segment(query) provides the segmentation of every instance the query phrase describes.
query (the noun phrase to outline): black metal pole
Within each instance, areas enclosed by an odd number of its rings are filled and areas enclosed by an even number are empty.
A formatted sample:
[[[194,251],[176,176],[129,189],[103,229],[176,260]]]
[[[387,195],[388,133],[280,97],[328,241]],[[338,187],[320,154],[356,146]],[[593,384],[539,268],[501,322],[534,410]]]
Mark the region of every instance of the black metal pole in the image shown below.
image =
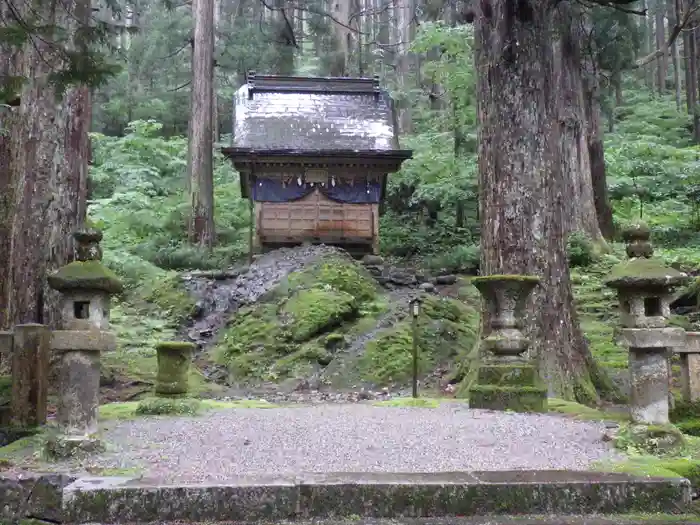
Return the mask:
[[[418,316],[412,312],[412,340],[413,346],[412,348],[413,358],[412,391],[412,398],[418,398],[418,345],[417,334],[418,328],[417,324],[418,320]]]

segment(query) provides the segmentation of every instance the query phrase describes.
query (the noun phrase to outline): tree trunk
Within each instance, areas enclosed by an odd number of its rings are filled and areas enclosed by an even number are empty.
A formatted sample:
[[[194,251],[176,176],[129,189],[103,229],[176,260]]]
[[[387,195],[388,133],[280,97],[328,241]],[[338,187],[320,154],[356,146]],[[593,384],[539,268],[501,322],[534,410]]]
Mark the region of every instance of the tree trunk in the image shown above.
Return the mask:
[[[686,87],[688,99],[689,111],[692,117],[693,127],[693,137],[696,144],[700,143],[700,116],[697,111],[698,95],[698,77],[697,62],[698,58],[696,36],[697,29],[693,21],[693,25],[687,31],[688,38],[687,39],[688,47],[686,53],[686,65],[688,73],[687,76],[688,83]]]
[[[214,224],[213,169],[213,135],[212,122],[213,94],[214,0],[194,0],[194,45],[192,65],[191,109],[190,124],[190,156],[188,166],[190,202],[191,208],[188,233],[191,242],[209,249],[213,246],[215,234]]]
[[[550,394],[584,402],[596,401],[600,375],[581,331],[574,307],[566,250],[566,235],[569,230],[564,201],[571,198],[572,183],[562,166],[557,92],[558,86],[554,75],[553,34],[555,19],[552,3],[546,0],[514,3],[507,0],[493,0],[487,13],[480,13],[476,19],[476,62],[478,70],[479,128],[479,169],[482,249],[481,268],[483,274],[532,274],[541,277],[541,283],[533,295],[528,310],[531,314],[527,324],[533,350],[539,358],[541,372],[548,385]]]
[[[575,231],[583,232],[595,242],[603,241],[598,222],[594,200],[587,132],[588,128],[584,103],[583,82],[583,65],[580,44],[584,38],[583,33],[579,29],[582,25],[582,14],[570,8],[567,2],[559,5],[557,15],[560,38],[555,50],[553,66],[557,87],[557,112],[560,129],[558,134],[562,169],[568,176],[571,186],[568,198],[564,200],[564,216],[569,218],[567,225],[569,229],[565,234]]]
[[[54,327],[59,324],[58,295],[46,285],[46,273],[73,260],[73,244],[72,233],[83,226],[85,218],[89,143],[90,108],[89,89],[81,86],[69,88],[60,102],[47,77],[51,70],[61,65],[61,58],[52,53],[49,46],[42,40],[25,46],[23,57],[23,75],[30,80],[23,89],[19,117],[22,123],[21,135],[18,139],[18,154],[16,167],[15,210],[11,241],[12,262],[10,318],[13,323],[44,323]],[[74,52],[79,52],[85,44],[77,30],[89,22],[90,4],[85,0],[55,4],[41,4],[39,14],[46,23],[65,29],[72,39],[71,45]]]
[[[21,134],[17,107],[6,107],[0,106],[0,331],[9,329],[9,307],[11,284],[11,239],[14,203],[14,189],[16,170],[14,165],[17,148],[16,140]],[[0,77],[17,76],[17,65],[18,53],[8,46],[0,46],[0,56],[7,57],[0,65]],[[3,10],[6,6],[0,6],[0,16],[4,16]]]
[[[682,90],[680,72],[680,62],[678,41],[677,39],[673,41],[670,51],[673,73],[673,81],[676,105],[678,111],[680,112],[682,107]],[[680,16],[679,0],[668,0],[668,11],[669,27],[674,28]]]
[[[655,27],[656,49],[664,49],[666,37],[665,32],[665,0],[656,0],[655,11]],[[665,52],[656,62],[657,71],[656,78],[657,90],[660,95],[664,94],[666,90],[666,79],[668,68],[668,56]]]

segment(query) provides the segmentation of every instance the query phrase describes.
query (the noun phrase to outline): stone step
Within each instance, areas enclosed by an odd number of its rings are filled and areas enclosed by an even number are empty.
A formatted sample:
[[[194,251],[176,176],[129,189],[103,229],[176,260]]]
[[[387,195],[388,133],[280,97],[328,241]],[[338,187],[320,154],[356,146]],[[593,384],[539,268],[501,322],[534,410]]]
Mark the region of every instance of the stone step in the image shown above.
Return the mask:
[[[542,514],[573,515],[618,514],[640,512],[683,513],[691,504],[691,486],[686,479],[643,478],[622,474],[569,471],[492,471],[486,472],[420,473],[402,474],[378,473],[305,474],[294,476],[247,476],[215,483],[181,485],[129,478],[80,478],[64,488],[63,495],[63,520],[69,523],[139,523],[177,521],[194,522],[287,520],[291,519],[427,517]]]
[[[471,517],[413,518],[364,518],[309,520],[288,520],[276,521],[273,525],[698,525],[700,521],[700,515],[677,515],[657,514],[651,515],[598,515],[594,516],[548,515],[522,515],[516,516],[498,515]],[[239,522],[175,522],[166,522],[160,521],[156,523],[133,523],[128,525],[243,525]],[[91,525],[119,525],[117,524],[92,523]],[[39,523],[27,525],[42,525]]]

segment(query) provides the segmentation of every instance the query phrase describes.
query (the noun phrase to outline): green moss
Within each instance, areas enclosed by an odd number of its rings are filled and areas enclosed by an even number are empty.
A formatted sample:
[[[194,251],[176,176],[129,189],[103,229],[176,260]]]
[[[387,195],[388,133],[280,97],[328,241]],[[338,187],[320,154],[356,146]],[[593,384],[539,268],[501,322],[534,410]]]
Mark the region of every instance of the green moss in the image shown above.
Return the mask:
[[[156,377],[155,391],[157,394],[170,395],[184,394],[188,392],[189,388],[188,382],[189,372],[193,352],[196,347],[193,343],[185,342],[162,342],[156,345],[158,366]]]
[[[594,468],[599,471],[624,473],[641,476],[676,478],[680,477],[688,479],[694,487],[700,486],[700,460],[687,458],[664,458],[656,456],[642,455],[633,457],[621,462],[604,462],[597,464]]]
[[[669,417],[672,422],[678,422],[697,419],[700,419],[700,401],[690,402],[681,401],[676,403],[669,413]]]
[[[360,303],[371,301],[376,298],[378,291],[378,285],[364,267],[348,257],[334,256],[326,258],[314,265],[299,272],[292,273],[287,279],[286,285],[282,285],[283,289],[296,289],[302,287],[309,287],[317,285],[327,285],[333,289],[351,295]]]
[[[418,323],[419,371],[422,376],[438,364],[451,364],[458,356],[468,353],[476,341],[479,328],[479,313],[474,307],[453,299],[426,296],[423,302],[421,316]],[[412,351],[413,341],[411,321],[403,320],[392,327],[380,332],[375,339],[369,342],[360,363],[362,377],[379,384],[407,383],[412,374]]]
[[[197,416],[207,411],[217,410],[232,409],[265,408],[274,408],[278,406],[263,400],[220,401],[207,399],[198,401]],[[141,402],[124,402],[120,403],[112,403],[100,406],[98,412],[99,421],[122,420],[128,420],[136,418],[141,415],[146,415],[137,412]],[[155,402],[151,400],[158,399],[158,404],[153,406],[164,406],[159,403],[176,403],[186,401],[197,401],[190,398],[175,398],[171,400],[162,398],[150,398],[149,403]],[[173,412],[172,415],[178,415]]]
[[[578,419],[589,420],[599,420],[622,421],[628,420],[628,415],[614,412],[606,412],[602,410],[593,408],[576,402],[563,400],[556,398],[548,398],[548,409],[549,411],[574,417]]]
[[[173,398],[171,399],[159,397],[153,397],[141,400],[138,404],[135,410],[135,415],[196,415],[199,411],[201,407],[201,400],[190,398]]]
[[[629,424],[621,426],[615,438],[614,444],[618,449],[640,453],[639,452],[651,454],[669,454],[678,452],[688,445],[683,435],[678,428],[673,425],[649,425]]]
[[[478,384],[483,385],[506,386],[533,386],[538,380],[537,369],[531,365],[488,364],[484,364],[479,367],[477,378]]]
[[[676,423],[676,427],[684,434],[694,436],[700,436],[700,419],[696,420],[689,420]]]
[[[357,308],[355,298],[347,293],[329,288],[316,287],[308,289],[303,289],[292,295],[282,308],[280,313],[284,317],[288,317],[292,339],[298,342],[307,341],[314,336],[340,324],[357,313]]]
[[[427,398],[395,398],[387,400],[375,402],[373,404],[374,406],[391,407],[409,407],[432,408],[436,408],[440,406],[444,400]]]
[[[291,274],[255,305],[240,310],[233,316],[213,352],[215,361],[228,367],[232,375],[238,379],[278,380],[311,372],[319,366],[326,366],[333,358],[331,352],[339,350],[344,344],[345,334],[362,329],[370,330],[386,307],[377,294],[377,284],[361,265],[352,259],[340,256],[328,257],[305,269]]]
[[[123,284],[116,274],[110,270],[99,261],[93,260],[89,261],[74,261],[60,268],[55,272],[48,276],[48,284],[57,291],[80,290],[101,290],[111,294],[117,294],[123,292]]]
[[[470,408],[474,408],[505,411],[509,410],[517,412],[547,412],[547,392],[546,388],[533,386],[505,386],[483,385],[478,384],[472,386],[469,390]]]
[[[541,279],[537,276],[528,275],[508,274],[494,274],[496,275],[491,275],[475,277],[471,279],[471,283],[475,285],[481,282],[486,282],[496,280],[500,281],[503,280],[517,281],[522,282],[539,283]]]
[[[618,288],[655,285],[666,285],[670,286],[682,284],[688,280],[688,278],[676,270],[666,265],[662,260],[655,258],[636,258],[619,263],[613,267],[610,273],[604,280],[604,285],[614,288]]]
[[[188,293],[183,284],[180,276],[177,272],[172,272],[167,274],[150,285],[146,284],[143,294],[141,295],[141,299],[147,303],[150,303],[156,307],[159,315],[164,316],[173,326],[178,327],[191,316],[195,306],[195,299]]]

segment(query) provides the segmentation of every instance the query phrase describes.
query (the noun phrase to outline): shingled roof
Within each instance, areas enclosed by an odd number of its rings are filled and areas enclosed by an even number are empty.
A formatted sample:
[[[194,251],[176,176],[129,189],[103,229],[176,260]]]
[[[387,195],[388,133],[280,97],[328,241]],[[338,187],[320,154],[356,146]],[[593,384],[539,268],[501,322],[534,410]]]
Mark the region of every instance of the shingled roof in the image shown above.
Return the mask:
[[[393,101],[387,92],[380,88],[378,79],[274,76],[262,76],[250,73],[246,83],[236,92],[232,148],[226,148],[227,155],[238,157],[250,153],[265,155],[291,155],[298,156],[345,153],[351,156],[410,157],[409,151],[399,149],[396,121]]]

